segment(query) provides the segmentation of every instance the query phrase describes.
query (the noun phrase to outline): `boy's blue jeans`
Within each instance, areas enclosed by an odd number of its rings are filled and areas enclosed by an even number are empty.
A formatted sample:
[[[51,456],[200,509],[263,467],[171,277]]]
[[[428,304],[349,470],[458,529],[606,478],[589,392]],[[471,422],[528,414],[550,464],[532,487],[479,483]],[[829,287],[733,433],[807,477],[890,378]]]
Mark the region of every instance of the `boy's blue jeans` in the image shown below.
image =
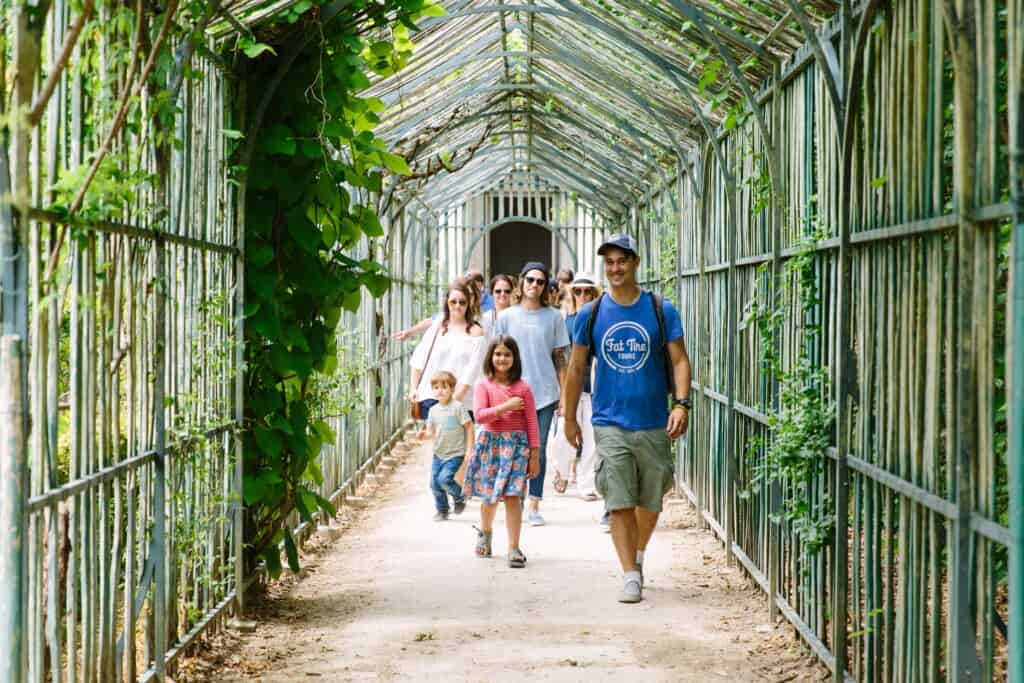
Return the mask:
[[[456,503],[464,501],[465,497],[460,486],[454,478],[464,459],[463,455],[443,460],[434,454],[432,464],[430,484],[435,500],[435,505],[437,512],[449,512],[449,506],[448,495],[451,495]]]

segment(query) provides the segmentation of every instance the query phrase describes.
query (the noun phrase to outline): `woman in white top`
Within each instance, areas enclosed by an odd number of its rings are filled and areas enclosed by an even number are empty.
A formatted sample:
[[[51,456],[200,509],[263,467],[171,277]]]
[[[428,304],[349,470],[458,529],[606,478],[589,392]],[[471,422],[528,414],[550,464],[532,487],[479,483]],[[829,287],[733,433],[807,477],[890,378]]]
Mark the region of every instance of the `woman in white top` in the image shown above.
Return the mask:
[[[410,400],[420,402],[422,418],[426,418],[430,409],[437,402],[432,396],[430,377],[441,369],[450,372],[456,377],[457,384],[452,398],[462,401],[478,379],[482,366],[485,338],[481,325],[474,320],[471,308],[472,294],[463,283],[454,282],[449,287],[445,300],[441,317],[431,323],[430,328],[415,349],[411,361]]]

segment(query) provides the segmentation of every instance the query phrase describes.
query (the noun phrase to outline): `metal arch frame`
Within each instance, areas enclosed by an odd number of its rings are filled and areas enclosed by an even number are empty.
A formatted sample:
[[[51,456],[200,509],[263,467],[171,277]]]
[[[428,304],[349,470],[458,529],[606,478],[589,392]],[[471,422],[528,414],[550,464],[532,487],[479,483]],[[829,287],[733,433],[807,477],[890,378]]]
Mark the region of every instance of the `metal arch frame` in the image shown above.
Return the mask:
[[[501,109],[495,110],[489,109],[472,115],[448,128],[446,132],[457,130],[477,121],[493,118],[498,118],[508,115],[512,116],[528,114],[532,109]],[[589,153],[599,154],[591,150],[599,150],[600,156],[607,160],[610,152],[619,153],[633,161],[638,161],[642,159],[634,152],[616,144],[606,148],[596,147],[592,145],[580,145]],[[589,126],[583,126],[576,123],[577,119],[563,115],[557,115],[550,113],[544,118],[550,118],[567,123],[583,133],[593,134],[595,130]],[[433,153],[435,146],[447,142],[450,138],[439,137],[407,158],[408,160],[417,159],[424,155]],[[639,170],[630,165],[619,163],[614,165],[624,171],[633,172]],[[502,135],[520,131],[505,129],[500,129],[492,132],[493,135]],[[551,126],[547,127],[557,132],[563,137],[567,136],[565,132]]]
[[[844,119],[843,77],[838,58],[831,43],[822,40],[822,36],[803,10],[799,0],[785,0],[802,31],[823,76],[833,105],[837,126],[842,127]],[[868,0],[869,5],[875,0]]]
[[[715,33],[711,31],[705,23],[701,12],[697,11],[684,0],[668,0],[671,4],[693,21],[695,26],[707,37],[727,65],[740,88],[754,116],[760,130],[767,153],[770,179],[772,186],[773,192],[781,194],[781,176],[780,163],[772,134],[768,127],[762,107],[739,68],[731,52],[724,45]]]
[[[586,191],[581,193],[596,205],[600,205],[608,212],[613,215],[620,215],[625,204],[616,204],[609,201],[606,197],[602,196],[601,188],[594,186],[591,181],[580,177],[573,172],[550,159],[542,155],[542,164],[534,163],[533,168],[545,168],[551,173],[563,175],[563,179],[557,181],[562,184],[566,180],[570,180]],[[432,182],[437,182],[446,176],[436,177]],[[486,154],[478,158],[482,160],[490,155]],[[426,188],[421,188],[417,193],[421,192]]]
[[[508,216],[480,228],[467,247],[463,269],[468,269],[471,256],[478,242],[486,235],[508,223],[525,223],[532,224],[547,230],[557,237],[561,244],[566,247],[570,254],[574,263],[578,263],[578,255],[561,231],[547,222],[528,216]]]
[[[676,145],[676,154],[685,154],[678,144],[663,120],[651,107],[648,101],[655,98],[641,97],[631,90],[631,85],[623,82],[612,74],[607,73],[601,65],[595,65],[571,55],[561,55],[557,57],[541,53],[532,53],[520,51],[504,51],[481,53],[451,60],[442,65],[445,68],[435,75],[440,79],[449,75],[465,64],[482,60],[502,58],[507,56],[518,57],[526,57],[530,56],[542,60],[571,65],[581,68],[585,73],[594,73],[595,68],[602,72],[602,77],[613,79],[622,90],[624,95],[646,113],[661,127],[667,138],[673,141]]]
[[[619,152],[625,155],[627,150],[614,147],[608,150],[571,139],[567,132],[543,123],[552,136],[573,144],[587,156],[593,157],[606,170],[610,173],[627,176],[637,173],[639,170],[636,166],[622,163],[616,163],[613,158],[608,152]],[[483,113],[474,116],[480,119],[487,118],[500,118],[506,115],[524,115],[530,110],[517,109],[513,110],[500,110]],[[520,131],[502,128],[491,132],[495,136],[509,135]],[[580,132],[592,135],[593,131],[587,128],[579,128]],[[571,124],[573,120],[566,117],[559,117],[559,120],[565,120]],[[419,151],[423,153],[432,152],[430,148]],[[639,158],[630,153],[630,158],[635,161]],[[550,145],[551,141],[544,138]],[[492,144],[485,147],[493,147]]]

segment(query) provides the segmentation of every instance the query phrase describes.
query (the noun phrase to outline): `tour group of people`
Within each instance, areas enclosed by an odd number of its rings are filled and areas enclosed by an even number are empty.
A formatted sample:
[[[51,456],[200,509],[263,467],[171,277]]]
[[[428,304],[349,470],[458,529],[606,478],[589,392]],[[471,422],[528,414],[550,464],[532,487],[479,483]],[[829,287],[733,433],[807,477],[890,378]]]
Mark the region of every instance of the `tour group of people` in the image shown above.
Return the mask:
[[[602,525],[610,532],[624,575],[619,601],[633,603],[642,600],[644,555],[662,508],[662,499],[675,482],[671,442],[686,432],[689,420],[691,373],[680,316],[672,303],[638,285],[639,254],[633,237],[620,233],[598,246],[608,291],[593,274],[560,270],[553,279],[546,264],[534,260],[523,265],[518,277],[500,273],[487,282],[476,269],[449,284],[439,313],[393,335],[402,340],[422,334],[411,358],[410,396],[425,424],[419,437],[434,441],[430,483],[435,502],[435,521],[463,513],[470,497],[481,501],[475,553],[479,557],[492,557],[493,525],[499,503],[505,506],[508,566],[521,569],[528,562],[520,544],[523,515],[532,527],[546,524],[541,509],[549,460],[554,468],[552,485],[559,494],[574,484],[583,500],[604,502]]]

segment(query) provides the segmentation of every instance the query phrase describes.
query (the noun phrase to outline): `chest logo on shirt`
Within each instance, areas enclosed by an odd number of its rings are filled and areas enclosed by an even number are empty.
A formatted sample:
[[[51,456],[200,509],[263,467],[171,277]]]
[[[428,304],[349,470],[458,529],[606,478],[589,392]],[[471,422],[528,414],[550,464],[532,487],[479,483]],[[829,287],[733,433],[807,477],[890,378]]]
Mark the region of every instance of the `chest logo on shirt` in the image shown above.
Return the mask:
[[[650,338],[646,329],[638,323],[630,321],[624,321],[610,327],[601,339],[601,349],[602,357],[609,366],[618,372],[629,373],[635,372],[643,368],[650,355]]]

